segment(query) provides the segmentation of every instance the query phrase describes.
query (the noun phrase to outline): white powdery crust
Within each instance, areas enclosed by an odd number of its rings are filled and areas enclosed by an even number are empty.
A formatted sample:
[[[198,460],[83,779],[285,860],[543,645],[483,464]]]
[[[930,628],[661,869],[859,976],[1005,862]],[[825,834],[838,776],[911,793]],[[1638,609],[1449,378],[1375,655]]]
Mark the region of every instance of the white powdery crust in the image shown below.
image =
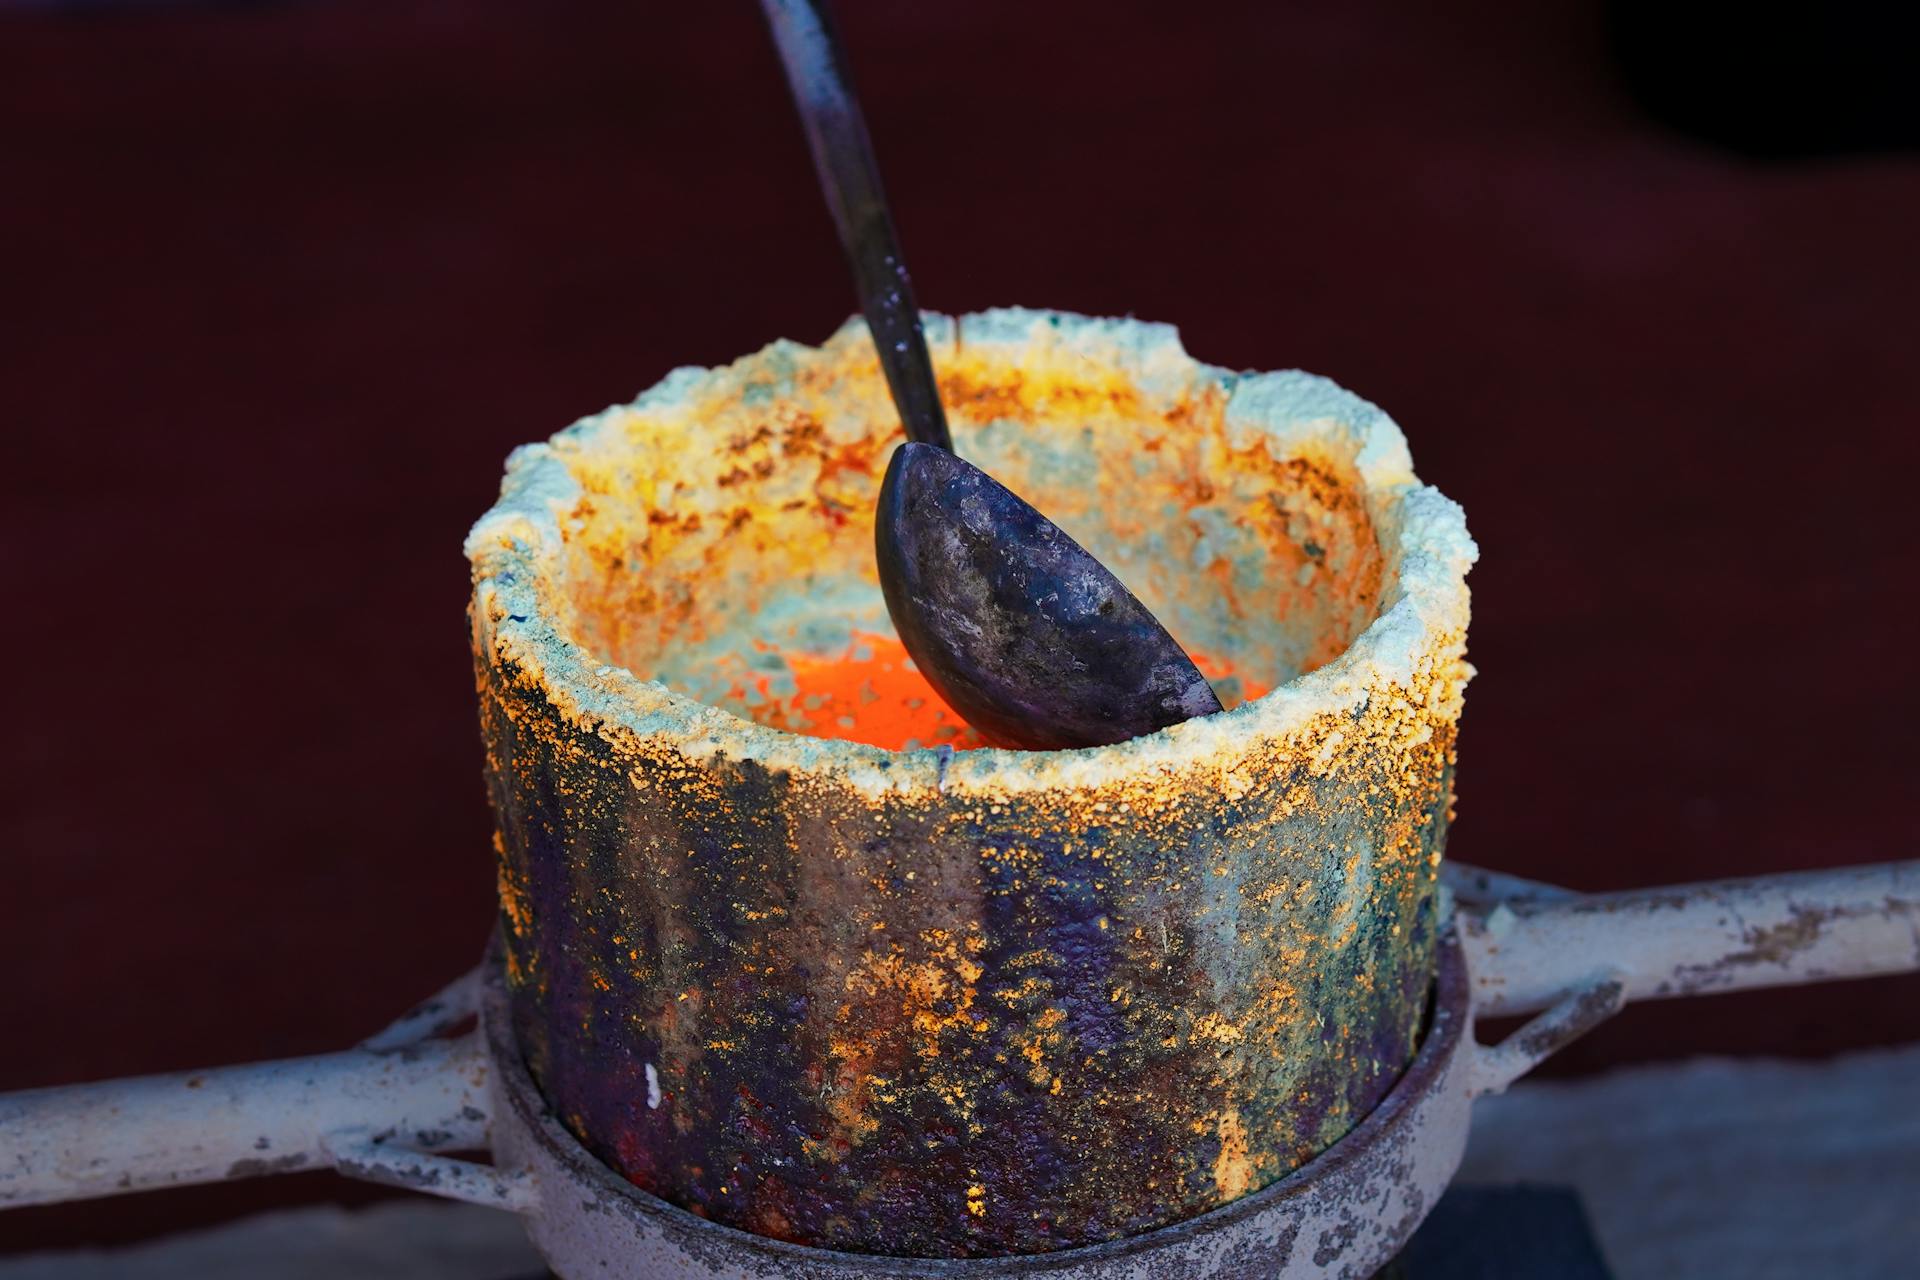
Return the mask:
[[[620,449],[619,425],[630,409],[683,407],[774,363],[789,366],[867,339],[863,321],[851,320],[820,349],[782,341],[724,368],[676,370],[634,402],[581,420],[548,443],[523,446],[511,454],[500,500],[475,525],[465,544],[473,568],[476,639],[542,678],[550,697],[572,717],[599,730],[674,737],[690,755],[725,754],[759,761],[771,769],[830,775],[868,793],[1098,786],[1236,754],[1236,746],[1299,736],[1315,718],[1349,712],[1382,688],[1421,702],[1438,696],[1450,705],[1432,708],[1440,719],[1457,717],[1469,607],[1465,576],[1478,554],[1459,505],[1417,479],[1402,430],[1382,410],[1325,378],[1297,371],[1239,374],[1194,361],[1168,325],[1008,307],[957,318],[927,314],[928,340],[936,348],[952,341],[957,322],[969,350],[992,349],[1012,363],[1077,361],[1126,376],[1148,397],[1210,380],[1225,389],[1228,442],[1242,449],[1263,438],[1274,457],[1288,456],[1308,442],[1350,463],[1360,482],[1386,564],[1379,614],[1340,656],[1233,710],[1111,746],[1052,752],[910,750],[895,752],[850,742],[806,737],[755,724],[598,659],[567,635],[565,604],[550,579],[560,566],[560,517],[582,494],[561,453],[607,453]]]

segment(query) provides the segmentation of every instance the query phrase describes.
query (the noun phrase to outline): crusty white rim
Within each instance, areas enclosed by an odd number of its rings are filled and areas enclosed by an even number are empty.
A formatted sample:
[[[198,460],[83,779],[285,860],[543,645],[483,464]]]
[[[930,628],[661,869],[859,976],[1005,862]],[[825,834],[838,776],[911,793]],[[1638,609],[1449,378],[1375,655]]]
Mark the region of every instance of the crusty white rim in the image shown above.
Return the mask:
[[[825,774],[866,791],[1000,791],[1093,786],[1233,755],[1235,747],[1295,733],[1317,715],[1351,709],[1375,683],[1411,689],[1418,671],[1463,638],[1469,612],[1465,574],[1478,555],[1458,505],[1416,479],[1403,433],[1382,410],[1324,378],[1296,371],[1238,374],[1192,360],[1169,325],[1022,309],[998,309],[961,317],[968,346],[1027,351],[1037,344],[1125,373],[1148,386],[1208,380],[1228,389],[1227,430],[1236,447],[1264,434],[1277,457],[1310,440],[1352,460],[1394,574],[1383,586],[1384,610],[1339,657],[1240,707],[1112,746],[1039,753],[984,748],[955,754],[942,749],[891,750],[768,728],[604,662],[560,631],[540,605],[541,564],[558,571],[559,512],[571,509],[581,494],[563,459],[547,444],[522,446],[510,458],[501,498],[475,525],[466,542],[484,634],[506,655],[543,675],[550,696],[585,727],[618,727],[639,736],[661,736],[695,759],[718,753],[798,774]],[[631,407],[668,407],[765,352],[723,369],[678,369],[634,402],[579,421],[554,439],[594,443]],[[952,319],[928,314],[928,337],[937,350],[951,333]],[[850,320],[826,345],[865,340],[864,323]],[[766,350],[801,359],[819,349],[782,342]]]

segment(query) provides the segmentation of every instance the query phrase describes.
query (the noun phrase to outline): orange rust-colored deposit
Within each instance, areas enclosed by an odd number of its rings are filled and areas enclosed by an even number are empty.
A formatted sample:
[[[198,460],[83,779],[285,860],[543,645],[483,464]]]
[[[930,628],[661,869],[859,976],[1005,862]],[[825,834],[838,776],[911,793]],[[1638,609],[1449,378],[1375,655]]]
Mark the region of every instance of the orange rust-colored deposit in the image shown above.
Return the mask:
[[[619,452],[591,449],[576,435],[553,442],[580,494],[557,521],[566,563],[563,629],[602,659],[768,727],[889,747],[978,744],[936,700],[911,708],[904,668],[888,654],[892,632],[875,588],[872,516],[881,475],[901,432],[885,405],[884,379],[859,342],[837,341],[819,357],[772,360],[766,373],[690,386],[679,402],[652,401],[608,412],[601,433]],[[1227,423],[1228,388],[1206,376],[1148,394],[1128,371],[1037,353],[1011,369],[1000,345],[955,332],[933,346],[943,401],[964,454],[1032,502],[1117,574],[1195,656],[1231,708],[1336,658],[1376,614],[1384,566],[1351,446],[1340,436],[1276,441]],[[846,662],[859,643],[872,647],[872,672],[833,675],[821,664]],[[776,654],[789,657],[791,675],[755,664]],[[826,641],[806,629],[826,618],[839,627]],[[744,652],[747,638],[771,648]]]

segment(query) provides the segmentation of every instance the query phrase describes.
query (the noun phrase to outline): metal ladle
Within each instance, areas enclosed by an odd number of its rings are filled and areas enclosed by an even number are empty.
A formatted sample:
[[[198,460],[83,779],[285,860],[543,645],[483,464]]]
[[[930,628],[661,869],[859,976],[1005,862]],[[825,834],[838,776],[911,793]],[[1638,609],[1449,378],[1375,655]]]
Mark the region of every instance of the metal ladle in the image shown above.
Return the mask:
[[[1024,749],[1060,749],[1118,742],[1223,709],[1205,677],[1152,613],[1098,560],[1021,498],[954,453],[910,281],[886,204],[865,124],[845,71],[845,57],[822,0],[762,0],[890,390],[909,440],[891,457],[876,511],[876,549],[880,581],[896,631],[920,671],[943,698],[993,744]]]

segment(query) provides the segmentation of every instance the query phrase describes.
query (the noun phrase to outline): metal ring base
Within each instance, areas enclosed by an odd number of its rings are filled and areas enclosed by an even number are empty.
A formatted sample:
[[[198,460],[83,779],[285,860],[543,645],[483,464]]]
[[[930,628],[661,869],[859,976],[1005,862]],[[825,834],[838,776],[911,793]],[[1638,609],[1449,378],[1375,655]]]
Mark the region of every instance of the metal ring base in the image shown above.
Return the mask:
[[[531,1239],[556,1273],[571,1280],[873,1280],[883,1277],[938,1277],[955,1280],[995,1277],[1046,1277],[1052,1280],[1198,1280],[1203,1277],[1291,1280],[1369,1277],[1394,1256],[1438,1199],[1462,1158],[1469,1128],[1473,1063],[1469,985],[1460,946],[1448,930],[1439,947],[1432,1021],[1415,1061],[1380,1105],[1346,1136],[1311,1162],[1267,1187],[1198,1217],[1122,1240],[1039,1255],[962,1259],[901,1258],[852,1254],[785,1243],[710,1222],[629,1185],[596,1159],[551,1115],[531,1080],[511,1031],[505,984],[496,958],[489,964],[481,1017],[493,1065],[493,1149],[499,1169],[531,1172],[537,1203],[521,1211]]]

